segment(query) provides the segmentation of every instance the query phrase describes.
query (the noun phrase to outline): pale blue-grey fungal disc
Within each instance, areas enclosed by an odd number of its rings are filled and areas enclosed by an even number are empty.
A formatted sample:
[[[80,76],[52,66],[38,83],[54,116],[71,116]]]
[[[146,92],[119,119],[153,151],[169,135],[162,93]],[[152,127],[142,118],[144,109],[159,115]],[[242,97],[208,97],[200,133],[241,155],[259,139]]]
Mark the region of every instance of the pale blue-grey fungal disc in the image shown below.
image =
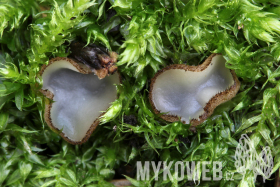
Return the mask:
[[[43,80],[43,85],[42,90],[47,90],[54,96],[50,99],[54,101],[49,108],[50,111],[45,116],[47,123],[51,126],[58,130],[62,130],[64,138],[71,143],[77,143],[84,142],[85,137],[87,137],[91,134],[92,128],[95,128],[98,123],[98,119],[102,114],[105,111],[109,108],[111,102],[115,101],[117,97],[117,92],[115,84],[119,84],[119,75],[116,73],[100,80],[94,73],[86,74],[82,74],[87,72],[71,60],[64,58],[59,58],[44,69],[42,76]]]
[[[150,99],[154,108],[157,113],[167,113],[162,117],[169,121],[175,121],[174,118],[180,117],[183,122],[188,124],[193,119],[197,121],[205,120],[204,117],[200,119],[205,113],[209,113],[208,109],[211,111],[214,105],[224,102],[224,99],[231,99],[237,92],[239,88],[239,83],[234,73],[225,67],[225,60],[222,55],[214,54],[205,61],[201,66],[174,65],[166,68],[159,72],[152,81]],[[221,97],[214,99],[218,103],[209,103],[213,97],[221,95]],[[227,93],[230,88],[234,86],[235,84],[235,89]],[[209,106],[206,107],[207,103]]]

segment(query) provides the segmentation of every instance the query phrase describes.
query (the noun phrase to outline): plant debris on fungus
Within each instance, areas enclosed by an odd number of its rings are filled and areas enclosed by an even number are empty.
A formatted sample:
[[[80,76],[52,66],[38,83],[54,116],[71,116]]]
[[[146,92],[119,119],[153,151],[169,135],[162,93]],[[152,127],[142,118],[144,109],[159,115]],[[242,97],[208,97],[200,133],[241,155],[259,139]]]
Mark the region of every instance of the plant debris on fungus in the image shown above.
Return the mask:
[[[99,123],[99,118],[109,107],[111,102],[113,102],[117,97],[117,92],[115,84],[120,82],[118,73],[99,79],[92,71],[89,67],[83,64],[69,58],[64,58],[58,57],[50,60],[48,65],[43,66],[40,73],[43,80],[43,85],[41,92],[48,98],[54,102],[47,100],[45,107],[45,115],[44,113],[45,120],[50,127],[55,130],[60,131],[60,135],[68,142],[74,144],[79,144],[85,142]]]
[[[72,52],[70,56],[87,66],[90,69],[101,79],[105,77],[110,74],[112,74],[117,71],[117,67],[115,63],[117,62],[117,57],[118,57],[117,53],[112,51],[108,52],[105,48],[98,46],[94,44],[89,44],[87,45],[83,43],[77,42],[72,42],[70,46],[71,52]]]
[[[221,54],[213,54],[207,58],[203,64],[196,66],[191,66],[180,64],[175,64],[167,67],[159,71],[154,77],[151,82],[149,98],[153,108],[156,114],[163,113],[167,113],[160,116],[165,120],[171,122],[178,121],[179,117],[183,123],[195,126],[199,125],[209,117],[217,106],[233,98],[240,88],[240,83],[234,71],[226,68],[225,63],[226,61]]]

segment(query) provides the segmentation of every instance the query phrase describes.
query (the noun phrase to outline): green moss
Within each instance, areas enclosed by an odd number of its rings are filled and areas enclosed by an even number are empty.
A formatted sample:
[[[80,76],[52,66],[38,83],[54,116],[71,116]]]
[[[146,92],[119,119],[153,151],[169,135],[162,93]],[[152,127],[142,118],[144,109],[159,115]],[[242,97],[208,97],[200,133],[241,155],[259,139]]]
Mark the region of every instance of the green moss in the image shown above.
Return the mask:
[[[244,178],[236,170],[234,163],[235,150],[241,134],[245,133],[249,135],[257,152],[261,153],[261,147],[270,146],[274,159],[273,173],[280,167],[280,130],[279,123],[280,85],[279,80],[280,40],[279,1],[223,0],[174,0],[126,1],[122,0],[96,1],[85,0],[29,1],[10,1],[0,0],[0,60],[1,64],[0,105],[0,184],[4,186],[112,186],[109,182],[117,173],[119,168],[127,164],[135,166],[136,161],[223,161],[223,174],[227,171],[233,172],[234,181],[227,181],[225,177],[219,182],[201,182],[200,186],[234,186],[248,184],[248,186],[260,185],[252,181],[253,173],[248,171]],[[42,84],[38,72],[42,64],[46,64],[49,58],[68,55],[67,48],[72,40],[82,40],[89,43],[95,42],[119,53],[119,69],[123,79],[122,85],[118,86],[119,97],[112,105],[102,119],[102,123],[93,134],[87,143],[80,146],[74,146],[67,143],[47,126],[43,119],[44,99],[38,90]],[[222,53],[227,60],[227,67],[235,71],[241,83],[241,89],[235,98],[218,107],[213,115],[193,132],[187,129],[190,127],[179,122],[169,123],[164,121],[152,112],[148,99],[149,81],[159,69],[173,63],[200,64],[210,53]],[[151,172],[150,181],[138,181],[134,178],[127,177],[136,186],[183,186],[189,182],[186,177],[182,181],[172,180],[163,181],[162,176],[156,182]],[[116,14],[108,20],[108,10],[115,10]],[[134,116],[136,123],[128,121],[126,116]],[[50,8],[40,13],[40,5]],[[109,31],[117,25],[121,26],[114,32]]]

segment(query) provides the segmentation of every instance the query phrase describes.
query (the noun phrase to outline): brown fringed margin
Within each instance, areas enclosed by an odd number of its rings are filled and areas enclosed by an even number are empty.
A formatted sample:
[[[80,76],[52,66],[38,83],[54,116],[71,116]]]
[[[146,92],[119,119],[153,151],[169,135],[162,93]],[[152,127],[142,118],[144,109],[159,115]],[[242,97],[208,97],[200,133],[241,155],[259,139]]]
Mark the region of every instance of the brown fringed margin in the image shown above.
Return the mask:
[[[213,114],[215,108],[219,105],[231,99],[235,96],[238,91],[240,87],[240,83],[234,71],[230,70],[231,73],[234,81],[234,84],[230,87],[224,91],[217,94],[211,98],[204,108],[204,114],[200,115],[198,119],[191,119],[190,123],[192,129],[197,126],[203,122],[210,116]],[[201,65],[195,66],[191,66],[183,64],[174,64],[164,68],[158,71],[151,81],[150,88],[149,96],[149,100],[155,113],[159,115],[160,111],[156,109],[156,108],[153,102],[152,93],[153,87],[156,80],[159,75],[168,70],[173,69],[182,69],[186,71],[199,72],[200,72],[206,69],[211,63],[213,58],[217,55],[222,55],[220,54],[211,54]],[[163,119],[167,121],[172,122],[179,121],[179,117],[175,115],[171,115],[166,114],[159,116]],[[181,122],[185,123],[185,120]]]
[[[105,112],[100,115],[92,124],[87,132],[85,136],[82,140],[77,142],[73,141],[66,136],[66,135],[53,125],[51,118],[51,110],[53,102],[52,101],[54,97],[54,95],[51,91],[47,90],[40,89],[40,92],[48,98],[49,99],[45,99],[45,105],[44,118],[46,122],[51,129],[56,132],[60,132],[59,135],[65,140],[70,143],[74,145],[81,144],[87,141],[100,122],[99,118],[105,114]],[[93,72],[88,68],[88,67],[81,63],[77,62],[73,59],[68,58],[64,57],[58,57],[51,59],[48,64],[49,65],[43,65],[39,73],[40,76],[42,76],[47,67],[56,62],[57,61],[63,60],[67,61],[73,65],[78,71],[79,72],[83,74],[89,74]],[[120,81],[121,83],[121,79],[119,73],[117,72],[119,76]]]

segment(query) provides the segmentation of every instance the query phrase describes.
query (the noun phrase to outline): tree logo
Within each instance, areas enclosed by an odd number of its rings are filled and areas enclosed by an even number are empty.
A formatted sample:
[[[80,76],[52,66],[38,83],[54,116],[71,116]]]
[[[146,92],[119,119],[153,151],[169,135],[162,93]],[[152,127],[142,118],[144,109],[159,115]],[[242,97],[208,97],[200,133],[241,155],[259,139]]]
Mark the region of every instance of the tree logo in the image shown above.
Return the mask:
[[[259,155],[253,146],[253,142],[250,139],[246,134],[242,134],[240,140],[239,138],[239,143],[236,149],[235,156],[235,166],[238,172],[243,175],[243,179],[246,173],[246,170],[250,170],[254,172],[254,180],[256,180],[257,176],[257,175],[261,175],[263,178],[263,182],[270,177],[272,173],[271,172],[273,168],[273,158],[271,152],[270,147],[267,146],[263,148]]]

